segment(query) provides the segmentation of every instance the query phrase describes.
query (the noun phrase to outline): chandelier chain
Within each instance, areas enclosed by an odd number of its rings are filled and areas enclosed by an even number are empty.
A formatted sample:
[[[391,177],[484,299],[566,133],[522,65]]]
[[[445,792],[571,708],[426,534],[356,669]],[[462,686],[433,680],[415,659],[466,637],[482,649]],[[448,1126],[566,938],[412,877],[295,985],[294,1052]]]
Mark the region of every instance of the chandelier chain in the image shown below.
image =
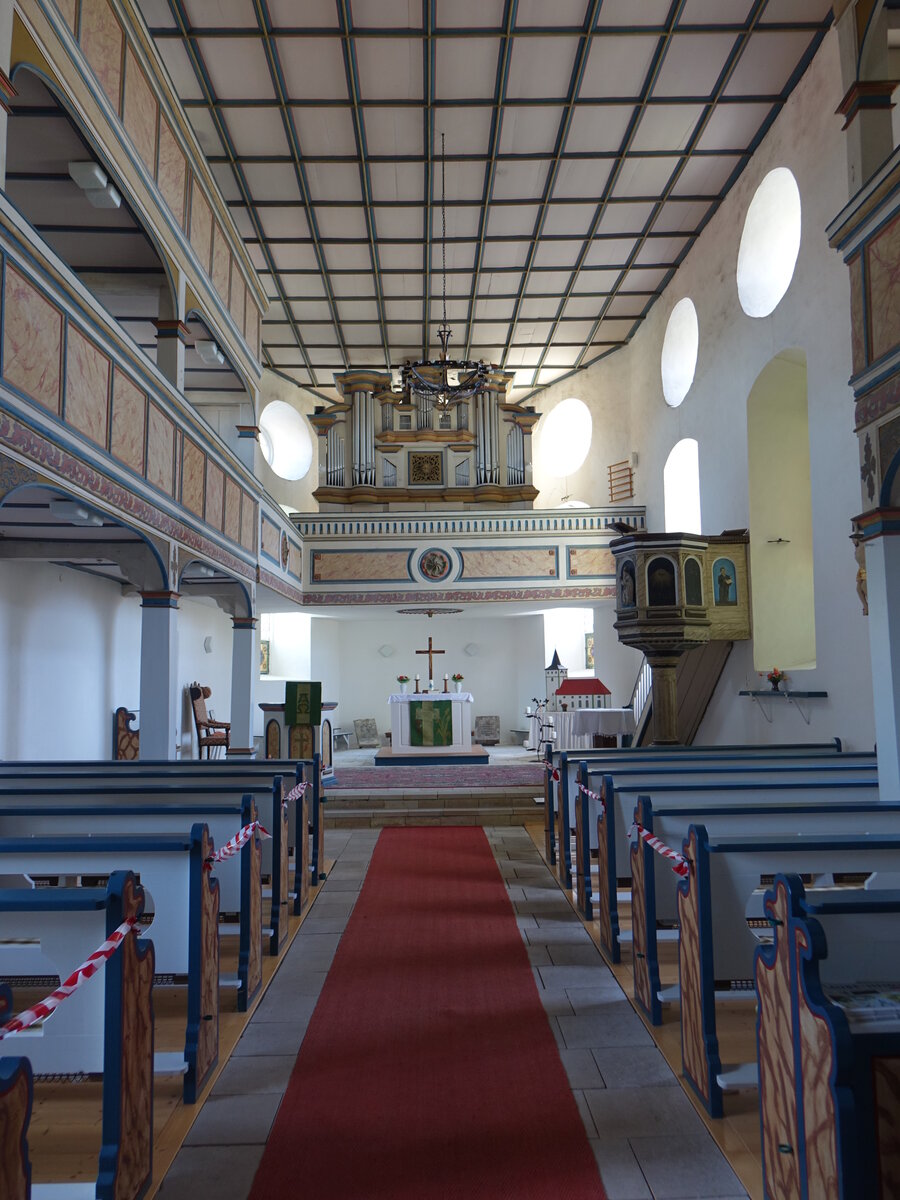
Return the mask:
[[[442,314],[443,326],[447,325],[446,304],[446,220],[445,197],[445,135],[442,130],[441,137],[442,152],[441,157],[442,191]]]

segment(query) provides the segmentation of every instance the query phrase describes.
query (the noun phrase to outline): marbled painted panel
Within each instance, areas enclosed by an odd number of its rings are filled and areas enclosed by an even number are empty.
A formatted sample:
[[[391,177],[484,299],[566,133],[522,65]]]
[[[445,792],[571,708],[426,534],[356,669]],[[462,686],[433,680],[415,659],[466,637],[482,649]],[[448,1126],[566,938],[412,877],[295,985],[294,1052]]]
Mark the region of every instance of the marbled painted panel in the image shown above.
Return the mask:
[[[159,146],[157,182],[161,194],[180,226],[184,227],[187,168],[186,159],[165,117],[161,117],[159,131]]]
[[[224,472],[210,459],[207,464],[206,491],[206,522],[221,531],[223,524],[224,490]]]
[[[264,516],[261,523],[261,551],[280,564],[280,530]]]
[[[254,343],[257,315],[258,311],[248,289],[245,299],[245,307],[243,327],[243,331],[246,343],[252,348]]]
[[[360,581],[388,581],[407,582],[409,578],[408,566],[409,552],[405,550],[389,551],[379,551],[340,552],[330,551],[314,552],[312,566],[313,582]]]
[[[25,1200],[30,1194],[30,1181],[31,1171],[28,1153],[28,1129],[32,1108],[33,1085],[30,1067],[26,1060],[8,1058],[0,1081],[0,1195],[11,1200]]]
[[[791,957],[787,935],[789,911],[786,889],[780,880],[774,898],[769,894],[766,899],[766,912],[778,923],[774,944],[756,959],[755,972],[759,1016],[757,1029],[763,1169],[765,1173],[766,1193],[770,1196],[799,1197],[801,1193],[800,1176],[799,1131],[793,1045],[793,1025],[791,991]],[[789,1154],[780,1152],[778,1147],[787,1145],[794,1150]]]
[[[184,437],[182,430],[176,428],[175,437],[175,451],[174,458],[175,462],[174,473],[174,495],[179,496],[181,489],[183,470],[182,452]]]
[[[568,554],[568,573],[570,577],[615,576],[615,562],[612,553],[605,547],[591,546],[580,548],[570,548]]]
[[[874,361],[900,344],[900,216],[893,219],[867,247],[868,287],[868,306],[872,355]]]
[[[210,272],[212,235],[212,215],[210,206],[195,177],[192,183],[190,241],[205,271]]]
[[[152,484],[170,495],[174,494],[174,441],[175,429],[173,421],[151,402],[149,406],[147,429],[147,462],[146,479]]]
[[[242,329],[243,325],[246,288],[236,260],[232,259],[231,282],[231,288],[229,308],[238,328]]]
[[[213,256],[212,265],[212,283],[223,302],[226,306],[229,300],[230,262],[230,251],[223,231],[217,222],[214,226]]]
[[[111,453],[138,474],[143,474],[144,464],[145,420],[146,396],[126,375],[117,370],[114,376],[111,442]]]
[[[851,293],[851,336],[852,366],[854,375],[862,371],[866,364],[864,294],[862,272],[862,254],[858,253],[848,264],[850,277]]]
[[[62,313],[13,268],[8,266],[6,271],[4,301],[3,356],[3,375],[8,382],[57,415],[60,411],[62,340]]]
[[[298,579],[302,579],[302,550],[290,542],[288,565],[288,573]]]
[[[241,545],[251,553],[256,552],[257,534],[257,505],[247,492],[243,492],[241,510]]]
[[[900,1195],[900,1060],[896,1057],[882,1057],[873,1059],[873,1075],[876,1103],[879,1177],[882,1200]]]
[[[205,475],[205,455],[202,448],[186,436],[183,441],[182,462],[181,497],[183,506],[202,518],[204,509]]]
[[[74,33],[76,20],[76,0],[56,0],[56,6],[70,30]]]
[[[237,542],[240,538],[240,501],[241,491],[236,482],[229,477],[226,477],[225,484],[224,517],[224,531],[227,537]]]
[[[107,445],[109,408],[110,360],[76,327],[69,323],[67,338],[65,399],[64,416],[65,422],[103,447]]]
[[[795,1037],[799,1042],[802,1067],[801,1087],[808,1195],[812,1197],[837,1198],[841,1193],[837,1139],[838,1112],[831,1082],[834,1078],[836,1053],[828,1020],[812,1009],[804,993],[798,993],[799,1026],[795,1031]],[[804,960],[808,958],[809,942],[806,927],[792,926],[794,962],[793,973],[798,982],[802,977]]]
[[[112,9],[107,0],[82,0],[80,27],[80,45],[96,77],[116,112],[120,113],[120,98],[122,78],[122,64],[124,44],[124,33]]]
[[[153,174],[156,166],[156,153],[158,110],[158,103],[143,71],[132,51],[128,48],[126,55],[123,122],[127,133],[148,170]]]
[[[556,550],[547,548],[516,548],[507,549],[473,550],[466,549],[463,553],[463,580],[487,579],[519,579],[556,578],[558,573]]]

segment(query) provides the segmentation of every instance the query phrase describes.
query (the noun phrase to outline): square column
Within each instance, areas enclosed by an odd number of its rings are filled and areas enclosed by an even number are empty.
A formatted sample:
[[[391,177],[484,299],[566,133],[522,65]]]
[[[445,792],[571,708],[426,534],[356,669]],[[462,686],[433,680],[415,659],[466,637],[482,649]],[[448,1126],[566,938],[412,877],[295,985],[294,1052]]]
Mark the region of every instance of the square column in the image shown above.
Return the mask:
[[[880,798],[892,801],[900,800],[900,536],[879,536],[865,542],[869,615],[868,619]]]
[[[150,760],[171,760],[175,758],[179,713],[176,688],[177,654],[177,612],[178,592],[142,592],[140,707],[140,758]]]
[[[259,668],[256,634],[257,619],[252,617],[233,617],[232,668],[230,721],[231,729],[229,757],[252,755],[254,751],[253,720],[255,709],[255,686]]]

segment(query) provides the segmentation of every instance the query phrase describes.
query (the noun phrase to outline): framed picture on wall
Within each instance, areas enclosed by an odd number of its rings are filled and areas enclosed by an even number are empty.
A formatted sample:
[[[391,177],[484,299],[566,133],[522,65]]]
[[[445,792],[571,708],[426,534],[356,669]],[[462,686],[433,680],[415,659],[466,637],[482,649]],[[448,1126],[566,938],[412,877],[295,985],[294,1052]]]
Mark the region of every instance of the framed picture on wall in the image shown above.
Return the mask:
[[[270,666],[270,644],[269,640],[260,640],[260,674],[265,675],[269,674]]]
[[[594,633],[585,633],[585,665],[586,669],[593,669],[595,664],[594,661]]]

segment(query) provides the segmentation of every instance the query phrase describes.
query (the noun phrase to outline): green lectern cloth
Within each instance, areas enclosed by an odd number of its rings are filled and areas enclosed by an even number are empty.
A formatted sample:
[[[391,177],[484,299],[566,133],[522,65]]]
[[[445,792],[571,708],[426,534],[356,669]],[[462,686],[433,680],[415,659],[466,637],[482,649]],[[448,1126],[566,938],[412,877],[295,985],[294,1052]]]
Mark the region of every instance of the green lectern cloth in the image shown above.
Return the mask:
[[[451,746],[453,742],[452,717],[452,704],[450,700],[410,701],[410,745],[426,747],[433,746]]]
[[[285,724],[289,726],[300,725],[321,725],[322,687],[321,682],[287,682],[285,686]]]

